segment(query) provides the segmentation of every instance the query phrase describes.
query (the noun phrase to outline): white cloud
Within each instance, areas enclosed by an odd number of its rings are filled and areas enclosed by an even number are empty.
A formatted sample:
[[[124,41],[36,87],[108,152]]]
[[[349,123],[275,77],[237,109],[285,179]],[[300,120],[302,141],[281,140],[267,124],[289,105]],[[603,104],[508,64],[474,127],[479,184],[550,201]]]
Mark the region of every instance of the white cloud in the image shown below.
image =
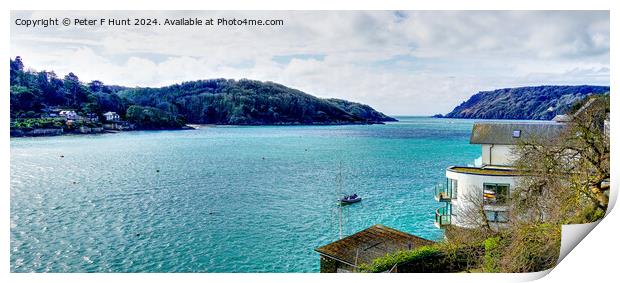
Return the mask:
[[[167,27],[90,28],[64,27],[42,29],[30,29],[11,26],[11,56],[21,55],[26,65],[36,69],[55,70],[60,76],[72,71],[85,81],[99,79],[106,83],[130,86],[162,86],[189,80],[216,78],[245,78],[274,81],[322,97],[337,97],[365,103],[389,114],[430,114],[447,111],[477,91],[505,87],[537,84],[609,84],[609,13],[593,11],[528,12],[466,11],[425,11],[396,13],[388,11],[302,12],[81,12],[82,16],[91,18],[136,16],[166,18],[192,17],[207,18],[227,17],[263,19],[285,19],[285,25],[280,27]],[[74,17],[75,12],[14,12],[11,18]],[[272,60],[275,56],[291,58],[283,63]],[[306,58],[299,54],[316,54]]]

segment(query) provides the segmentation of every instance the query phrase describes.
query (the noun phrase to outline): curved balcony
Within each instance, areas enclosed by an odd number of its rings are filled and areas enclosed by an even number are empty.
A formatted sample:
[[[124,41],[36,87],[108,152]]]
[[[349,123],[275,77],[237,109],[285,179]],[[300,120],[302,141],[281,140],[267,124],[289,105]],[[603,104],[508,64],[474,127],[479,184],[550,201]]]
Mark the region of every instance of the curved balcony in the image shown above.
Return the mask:
[[[448,210],[447,207],[437,208],[435,215],[435,226],[439,227],[440,228],[451,224],[451,215]]]

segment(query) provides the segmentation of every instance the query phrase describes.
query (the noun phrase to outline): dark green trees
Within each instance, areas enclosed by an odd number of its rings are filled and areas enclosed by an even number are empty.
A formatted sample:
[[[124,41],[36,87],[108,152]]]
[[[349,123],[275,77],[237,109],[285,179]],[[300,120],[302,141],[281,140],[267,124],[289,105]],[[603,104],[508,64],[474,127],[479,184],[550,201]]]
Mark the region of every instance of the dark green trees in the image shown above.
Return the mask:
[[[174,128],[185,123],[253,125],[290,124],[372,124],[395,120],[365,105],[337,99],[321,99],[297,90],[276,83],[247,80],[234,80],[220,79],[193,81],[159,88],[128,88],[117,86],[109,86],[97,80],[84,85],[75,74],[70,73],[60,80],[54,72],[24,70],[24,66],[20,56],[10,61],[11,73],[11,118],[23,117],[27,113],[41,114],[51,107],[71,108],[81,114],[94,113],[100,116],[107,111],[117,112],[122,118],[136,123],[140,128]]]

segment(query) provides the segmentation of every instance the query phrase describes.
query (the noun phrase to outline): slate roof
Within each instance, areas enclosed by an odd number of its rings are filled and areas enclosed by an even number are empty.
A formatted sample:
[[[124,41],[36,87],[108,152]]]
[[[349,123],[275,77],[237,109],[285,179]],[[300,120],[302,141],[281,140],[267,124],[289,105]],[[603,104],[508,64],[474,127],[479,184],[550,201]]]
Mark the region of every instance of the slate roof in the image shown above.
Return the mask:
[[[511,145],[515,145],[521,140],[540,139],[543,141],[551,141],[560,135],[567,125],[563,123],[544,121],[538,122],[478,122],[474,124],[470,138],[470,144],[490,144]],[[520,131],[520,137],[513,137],[514,131]]]
[[[395,252],[401,250],[413,249],[422,246],[434,244],[435,242],[413,235],[388,227],[377,224],[347,237],[321,247],[314,249],[319,253],[354,266],[358,266],[363,263],[370,264],[373,260],[386,254]]]

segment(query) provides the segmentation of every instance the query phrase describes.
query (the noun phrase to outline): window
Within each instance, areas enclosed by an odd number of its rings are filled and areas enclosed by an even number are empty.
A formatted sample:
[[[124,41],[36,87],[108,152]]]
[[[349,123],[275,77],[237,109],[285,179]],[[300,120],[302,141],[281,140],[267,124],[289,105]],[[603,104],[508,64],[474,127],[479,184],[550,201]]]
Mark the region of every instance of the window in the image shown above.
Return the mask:
[[[514,130],[512,134],[512,137],[515,138],[520,138],[521,134],[521,130]]]
[[[450,198],[455,199],[457,198],[457,193],[458,181],[455,179],[453,179],[447,178],[447,188],[446,192]]]
[[[486,210],[484,211],[487,219],[487,221],[492,222],[503,223],[508,222],[508,213],[505,211],[494,211]]]
[[[483,190],[484,204],[487,205],[501,205],[505,204],[508,197],[509,190],[510,186],[509,184],[505,184],[485,183],[483,186]]]

